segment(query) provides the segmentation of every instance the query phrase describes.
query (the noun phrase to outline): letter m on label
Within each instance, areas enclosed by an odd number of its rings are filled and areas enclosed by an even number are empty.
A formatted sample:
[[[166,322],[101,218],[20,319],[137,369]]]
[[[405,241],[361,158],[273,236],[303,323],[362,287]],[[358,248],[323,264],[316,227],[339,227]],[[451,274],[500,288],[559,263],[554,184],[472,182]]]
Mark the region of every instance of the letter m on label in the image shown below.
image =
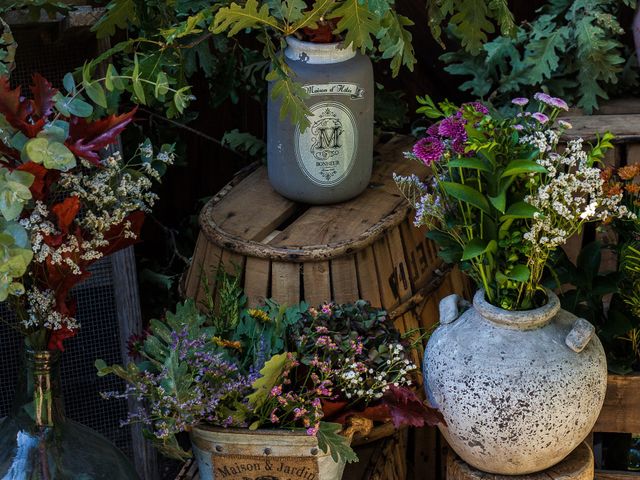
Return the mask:
[[[339,139],[340,134],[342,133],[340,127],[334,127],[330,128],[320,128],[319,131],[318,149],[333,148],[340,148]]]

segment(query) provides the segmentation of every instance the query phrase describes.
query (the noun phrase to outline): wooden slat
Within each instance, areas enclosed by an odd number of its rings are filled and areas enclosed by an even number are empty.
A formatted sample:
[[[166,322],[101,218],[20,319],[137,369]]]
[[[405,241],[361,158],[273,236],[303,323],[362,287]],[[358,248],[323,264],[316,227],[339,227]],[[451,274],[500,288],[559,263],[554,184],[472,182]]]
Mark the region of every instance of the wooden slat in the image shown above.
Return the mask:
[[[229,192],[216,206],[212,214],[212,220],[224,231],[248,240],[261,241],[283,222],[293,214],[297,207],[295,203],[279,195],[269,184],[266,167],[260,167],[249,175]]]
[[[409,477],[413,480],[432,479],[436,479],[439,473],[437,467],[439,460],[439,452],[437,446],[437,440],[438,432],[435,427],[426,427],[409,430],[409,445],[413,450],[413,464],[409,466],[413,470],[413,474]]]
[[[425,304],[424,307],[420,313],[419,320],[421,327],[428,330],[432,328],[439,320],[439,311],[438,306],[439,300],[436,295],[432,295],[429,299]]]
[[[373,243],[373,250],[376,262],[377,275],[380,292],[380,296],[383,308],[389,311],[395,307],[400,303],[397,288],[395,285],[393,265],[392,263],[387,239],[384,237]]]
[[[197,463],[194,459],[189,459],[184,465],[178,474],[175,480],[200,480]]]
[[[271,274],[270,267],[271,262],[269,260],[255,257],[248,257],[246,261],[245,271],[244,290],[248,300],[249,307],[255,307],[264,303],[264,299],[268,297],[269,293],[270,279]]]
[[[619,145],[614,148],[607,150],[604,157],[603,162],[606,166],[617,167],[621,166],[622,160],[622,151]]]
[[[330,267],[328,260],[319,262],[309,262],[302,264],[302,270],[304,290],[304,300],[311,306],[316,307],[324,303],[332,300],[331,290]]]
[[[397,290],[397,294],[401,302],[406,300],[412,296],[411,284],[409,274],[404,247],[401,236],[399,227],[393,227],[387,234],[393,267],[394,280]]]
[[[595,480],[640,480],[640,472],[611,471],[603,470],[595,470]]]
[[[411,283],[412,291],[416,292],[420,287],[424,285],[431,276],[427,264],[419,260],[420,255],[425,256],[424,248],[423,244],[425,239],[416,237],[414,230],[415,228],[410,221],[405,221],[400,224],[400,230],[401,236],[405,249],[407,266]]]
[[[272,290],[271,295],[274,300],[283,305],[289,306],[294,305],[300,302],[300,265],[296,263],[286,262],[272,262]]]
[[[594,428],[595,432],[628,433],[633,433],[640,432],[640,374],[631,374],[629,375],[609,375],[608,379],[608,383],[604,406]]]
[[[243,276],[246,259],[244,256],[227,250],[223,250],[220,262],[219,268],[228,274],[234,276]]]
[[[627,149],[626,162],[627,164],[631,164],[640,163],[640,143],[632,143],[627,145]]]
[[[578,235],[574,235],[568,239],[565,245],[562,246],[569,259],[575,264],[577,260],[578,256],[583,244],[583,231]]]
[[[193,258],[192,259],[187,278],[185,294],[190,298],[196,298],[201,285],[202,275],[204,274],[203,269],[206,265],[205,260],[208,246],[208,242],[205,236],[201,233],[200,233],[197,240]]]
[[[355,258],[352,254],[349,256],[336,258],[331,261],[331,273],[332,297],[335,302],[339,304],[353,302],[359,299],[360,295],[358,289],[358,285]]]
[[[372,247],[368,247],[359,251],[356,255],[358,283],[360,295],[363,299],[369,301],[371,305],[378,308],[382,306],[379,284],[376,268],[375,259]]]
[[[208,244],[206,247],[206,251],[202,266],[202,273],[197,276],[199,283],[195,296],[197,305],[200,305],[207,293],[203,282],[207,281],[209,293],[215,298],[216,280],[217,271],[219,267],[223,252],[221,248],[212,244]]]
[[[415,313],[410,311],[403,315],[404,332],[412,331],[421,328],[417,317]],[[420,366],[424,352],[421,344],[416,349],[411,351],[412,360],[416,366]],[[421,377],[420,375],[419,383],[421,384]]]
[[[615,136],[618,142],[626,141],[627,142],[640,140],[640,115],[635,114],[629,115],[614,114],[605,117],[598,115],[572,117],[568,120],[573,126],[573,128],[564,133],[564,139],[584,138],[586,140],[591,140],[595,139],[597,134],[601,135],[608,131],[612,132]]]

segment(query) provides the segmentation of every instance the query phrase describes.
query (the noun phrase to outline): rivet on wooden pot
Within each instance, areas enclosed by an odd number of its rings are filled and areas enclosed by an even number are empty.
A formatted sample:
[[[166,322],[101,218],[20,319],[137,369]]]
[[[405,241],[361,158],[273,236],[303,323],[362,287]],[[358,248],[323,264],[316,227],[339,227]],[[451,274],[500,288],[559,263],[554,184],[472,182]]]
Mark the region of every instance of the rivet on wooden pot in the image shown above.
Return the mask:
[[[268,447],[264,449],[264,454],[267,455],[271,455],[272,451],[272,449]]]
[[[318,453],[318,448],[315,447],[310,450],[311,455],[317,455]]]
[[[216,445],[215,448],[216,452],[221,452],[223,451],[223,447],[220,445]]]

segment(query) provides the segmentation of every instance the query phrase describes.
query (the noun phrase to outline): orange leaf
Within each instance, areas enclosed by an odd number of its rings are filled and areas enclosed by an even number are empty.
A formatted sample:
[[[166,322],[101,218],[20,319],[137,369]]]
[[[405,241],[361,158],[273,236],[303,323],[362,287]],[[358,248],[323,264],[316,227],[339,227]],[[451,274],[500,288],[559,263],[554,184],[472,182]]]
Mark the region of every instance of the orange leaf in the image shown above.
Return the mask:
[[[56,215],[58,222],[58,226],[62,233],[66,235],[69,231],[69,228],[80,210],[80,201],[75,195],[67,198],[62,202],[54,205],[52,208],[52,212]]]

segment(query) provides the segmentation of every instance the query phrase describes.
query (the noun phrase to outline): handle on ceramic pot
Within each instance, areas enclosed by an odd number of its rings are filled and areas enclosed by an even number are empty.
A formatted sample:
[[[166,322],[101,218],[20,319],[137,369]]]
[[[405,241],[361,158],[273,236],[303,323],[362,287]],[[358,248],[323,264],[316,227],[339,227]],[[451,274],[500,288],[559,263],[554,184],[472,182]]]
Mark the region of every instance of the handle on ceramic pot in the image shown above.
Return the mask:
[[[568,334],[565,340],[566,345],[576,353],[580,353],[587,345],[595,333],[595,327],[588,321],[582,318],[578,318],[574,323],[572,330]]]
[[[439,310],[440,324],[446,325],[451,323],[460,317],[460,309],[465,309],[472,304],[456,294],[452,294],[442,299],[439,305]]]

